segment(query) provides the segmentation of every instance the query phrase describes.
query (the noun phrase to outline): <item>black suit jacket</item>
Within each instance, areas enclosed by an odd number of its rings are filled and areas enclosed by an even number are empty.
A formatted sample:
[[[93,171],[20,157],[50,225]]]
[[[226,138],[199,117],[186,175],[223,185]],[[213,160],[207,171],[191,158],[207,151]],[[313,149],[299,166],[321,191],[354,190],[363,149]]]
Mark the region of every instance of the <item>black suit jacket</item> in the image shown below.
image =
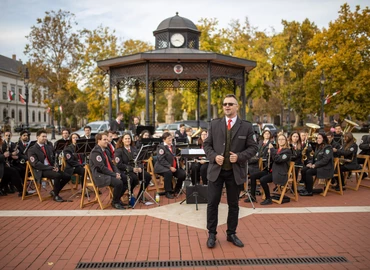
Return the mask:
[[[242,120],[238,117],[232,129],[232,133],[230,151],[235,153],[238,155],[238,159],[236,163],[232,163],[232,167],[235,180],[238,185],[243,184],[246,180],[246,162],[256,155],[258,148],[256,140],[256,136],[253,130],[252,125],[249,121]],[[225,117],[213,120],[208,131],[208,136],[204,143],[204,148],[206,155],[209,160],[208,173],[208,180],[215,182],[220,174],[221,168],[216,162],[215,159],[217,155],[224,155],[226,138],[226,124]]]
[[[45,165],[44,163],[45,157],[44,153],[38,143],[35,143],[34,145],[29,148],[27,152],[29,161],[34,170],[34,172],[36,180],[40,182],[42,177],[42,171],[53,170],[54,166],[54,154],[53,147],[48,144],[44,145],[48,160],[51,164],[49,165]]]
[[[115,131],[123,131],[125,130],[125,126],[122,120],[119,125],[118,122],[117,123],[116,119],[112,121],[111,120],[110,126],[110,130]]]
[[[132,172],[135,165],[134,163],[134,159],[137,155],[137,148],[130,145],[130,149],[131,153],[128,152],[125,147],[117,148],[114,154],[115,155],[115,159],[116,165],[120,171],[127,172]]]

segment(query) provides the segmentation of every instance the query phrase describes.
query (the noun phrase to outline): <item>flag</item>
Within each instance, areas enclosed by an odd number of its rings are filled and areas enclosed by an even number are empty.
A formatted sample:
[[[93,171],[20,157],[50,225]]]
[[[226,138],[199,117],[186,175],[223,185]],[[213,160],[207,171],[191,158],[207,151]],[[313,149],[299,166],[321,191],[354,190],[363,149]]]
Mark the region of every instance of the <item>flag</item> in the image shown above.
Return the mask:
[[[330,102],[330,98],[334,97],[335,96],[341,92],[340,90],[335,92],[331,95],[327,95],[327,96],[324,101],[324,105],[331,103]]]
[[[47,113],[49,114],[51,110],[49,106],[47,109]]]
[[[19,101],[23,104],[24,104],[26,103],[25,99],[26,100],[24,96],[21,94],[19,94]]]
[[[15,99],[15,95],[13,91],[9,90],[8,93],[8,101],[11,101]]]
[[[58,108],[61,115],[63,112],[62,106],[58,106],[60,107]]]

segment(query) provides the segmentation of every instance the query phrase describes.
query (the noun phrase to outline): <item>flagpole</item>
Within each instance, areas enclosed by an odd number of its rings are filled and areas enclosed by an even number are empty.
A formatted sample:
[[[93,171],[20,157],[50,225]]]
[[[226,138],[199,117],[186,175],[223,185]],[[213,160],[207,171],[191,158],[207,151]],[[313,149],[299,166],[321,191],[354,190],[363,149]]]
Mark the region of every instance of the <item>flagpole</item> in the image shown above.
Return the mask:
[[[324,72],[322,69],[320,81],[321,87],[321,104],[320,121],[320,131],[323,132],[324,132],[324,118],[323,120],[324,114],[324,87],[325,79]]]
[[[29,90],[28,86],[29,82],[29,74],[28,67],[26,67],[25,82],[25,88],[26,104],[26,129],[29,130],[29,110],[28,106],[29,100]]]

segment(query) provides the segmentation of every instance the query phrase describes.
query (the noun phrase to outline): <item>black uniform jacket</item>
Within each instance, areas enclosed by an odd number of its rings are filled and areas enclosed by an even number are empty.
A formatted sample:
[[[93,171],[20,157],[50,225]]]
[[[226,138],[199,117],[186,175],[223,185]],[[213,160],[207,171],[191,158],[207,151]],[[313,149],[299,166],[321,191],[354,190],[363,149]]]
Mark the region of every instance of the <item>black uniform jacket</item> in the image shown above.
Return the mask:
[[[40,182],[42,177],[42,171],[53,170],[55,161],[53,148],[51,145],[47,144],[44,145],[47,156],[48,161],[52,164],[48,165],[44,164],[45,157],[44,153],[42,149],[38,143],[35,143],[34,145],[29,148],[27,152],[29,161],[34,170],[33,169],[36,180]]]
[[[268,151],[268,147],[272,142],[270,141],[264,145],[263,140],[259,142],[258,146],[258,150],[255,156],[253,157],[249,160],[249,164],[253,164],[258,163],[260,157],[261,158],[264,160],[264,167],[268,166],[267,165]]]
[[[232,167],[235,180],[238,185],[243,184],[246,180],[246,162],[254,156],[255,156],[258,149],[256,140],[256,136],[253,130],[252,125],[249,121],[242,120],[238,117],[232,129],[230,151],[238,155],[238,159],[236,163],[232,163]],[[209,160],[208,172],[208,180],[213,182],[217,180],[221,170],[221,166],[216,163],[215,159],[217,155],[224,155],[226,144],[226,122],[225,117],[213,120],[208,131],[208,136],[204,143],[204,148],[206,155]]]
[[[137,155],[137,151],[136,147],[130,146],[130,152],[129,153],[125,147],[117,148],[115,151],[115,159],[116,165],[120,171],[128,172],[132,172],[135,165],[134,163],[134,159]]]
[[[66,162],[66,166],[64,170],[65,173],[71,175],[72,175],[76,167],[83,167],[84,165],[85,159],[84,161],[85,157],[83,154],[79,154],[75,152],[75,148],[76,146],[72,144],[66,146],[63,151]]]
[[[121,122],[119,124],[116,119],[115,119],[111,121],[110,126],[110,130],[115,131],[123,131],[125,130],[125,126],[123,121],[119,121]]]
[[[325,146],[321,148],[320,145],[317,145],[316,150],[314,154],[313,159],[308,162],[314,164],[315,164],[315,168],[317,169],[317,177],[321,179],[327,179],[332,178],[334,173],[333,152],[331,145],[325,145]]]
[[[26,161],[28,160],[28,158],[26,154],[24,152],[28,144],[28,142],[24,143],[27,145],[23,145],[25,144],[20,140],[18,142],[18,151],[19,149],[18,156],[19,158],[18,159],[19,161],[23,159]]]
[[[107,164],[106,158],[102,149],[99,145],[96,145],[91,152],[90,155],[89,163],[91,170],[94,182],[98,187],[102,187],[107,186],[111,184],[111,177],[117,178],[116,177],[116,173],[120,173],[118,169],[113,163],[107,150],[104,150],[108,158],[108,162],[109,162],[113,170],[113,172],[108,169]]]
[[[341,148],[341,145],[333,140],[332,139],[331,145],[334,150],[334,148],[338,150]],[[333,154],[334,158],[339,157],[338,152],[333,152]]]
[[[302,149],[295,148],[292,144],[291,146],[291,161],[294,161],[295,163],[295,165],[302,166],[303,166],[302,157],[302,150],[304,149],[300,148]]]
[[[362,155],[370,155],[370,135],[364,135],[361,140],[359,147],[362,151],[359,153]]]
[[[340,150],[337,151],[337,153],[340,157],[343,156],[345,160],[350,160],[350,162],[345,162],[345,167],[350,170],[356,170],[361,168],[357,161],[357,155],[358,147],[356,143],[354,143],[347,149],[345,149],[346,145],[346,144],[343,145]]]
[[[287,182],[288,178],[288,174],[290,163],[292,153],[290,148],[283,148],[278,154],[278,149],[273,148],[269,151],[271,151],[271,159],[273,160],[272,171],[272,178],[274,183],[278,185],[283,185]]]
[[[4,172],[4,168],[6,160],[6,159],[2,151],[2,147],[0,147],[0,179],[3,178]]]
[[[163,144],[161,144],[157,146],[157,160],[154,166],[154,169],[155,173],[163,173],[169,171],[172,166],[175,155],[171,153],[168,146]],[[176,153],[176,148],[173,144],[172,147],[173,153]],[[176,164],[178,163],[176,160]]]

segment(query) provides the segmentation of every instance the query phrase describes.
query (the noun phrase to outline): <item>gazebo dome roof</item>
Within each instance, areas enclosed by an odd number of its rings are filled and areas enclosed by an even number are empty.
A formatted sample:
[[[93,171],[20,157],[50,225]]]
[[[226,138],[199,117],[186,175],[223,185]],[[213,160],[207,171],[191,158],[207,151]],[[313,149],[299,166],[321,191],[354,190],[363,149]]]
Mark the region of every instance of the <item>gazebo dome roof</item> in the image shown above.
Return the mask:
[[[160,31],[166,29],[190,29],[195,31],[199,31],[194,23],[190,20],[186,18],[182,17],[178,15],[178,12],[176,12],[176,15],[172,17],[168,18],[164,20],[160,23],[155,31],[155,32]]]

